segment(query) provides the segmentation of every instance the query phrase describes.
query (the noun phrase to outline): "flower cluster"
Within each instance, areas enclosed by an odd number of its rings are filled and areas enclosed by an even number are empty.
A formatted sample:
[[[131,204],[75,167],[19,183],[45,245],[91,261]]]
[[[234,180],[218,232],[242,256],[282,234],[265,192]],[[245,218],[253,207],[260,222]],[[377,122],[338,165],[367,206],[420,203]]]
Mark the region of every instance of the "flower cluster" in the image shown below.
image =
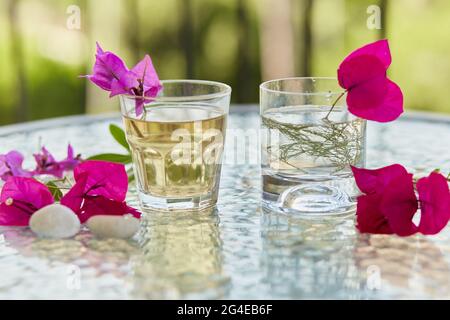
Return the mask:
[[[357,228],[363,233],[390,234],[396,234],[400,236],[409,236],[418,232],[429,235],[438,233],[446,226],[450,218],[450,192],[447,180],[443,175],[437,172],[433,172],[427,177],[420,178],[414,187],[413,176],[402,166],[397,164],[373,170],[352,167],[357,186],[364,194],[359,196],[357,200]],[[420,207],[420,221],[417,226],[413,221],[414,216]]]
[[[399,86],[388,78],[386,72],[391,63],[391,56],[389,46],[387,40],[381,40],[362,47],[354,51],[343,60],[338,69],[338,80],[341,87],[346,89],[348,110],[355,115],[365,119],[381,122],[387,122],[392,121],[399,117],[403,110],[403,96]]]
[[[140,213],[132,207],[127,206],[125,199],[128,188],[128,177],[124,165],[110,162],[94,160],[90,160],[79,165],[75,168],[74,173],[75,184],[67,194],[62,197],[61,204],[71,208],[78,216],[82,223],[86,221],[93,215],[121,215],[130,214],[139,219]]]
[[[0,154],[0,177],[3,181],[7,181],[9,177],[32,177],[38,175],[52,175],[59,178],[62,178],[65,171],[70,171],[81,162],[81,156],[79,155],[75,156],[72,146],[69,143],[67,150],[67,157],[61,161],[57,161],[53,155],[44,147],[42,147],[41,152],[33,155],[37,166],[32,170],[27,170],[22,167],[24,159],[24,157],[20,152],[13,150],[5,154]]]
[[[96,59],[93,68],[92,75],[87,75],[88,79],[101,88],[110,92],[110,97],[122,94],[131,95],[135,97],[136,115],[138,116],[142,114],[144,109],[144,103],[150,101],[148,98],[155,97],[162,88],[161,84],[151,59],[149,55],[145,55],[144,59],[134,66],[131,70],[127,68],[125,64],[120,57],[111,52],[103,50],[97,42],[97,48]]]
[[[85,161],[74,168],[75,183],[61,199],[61,204],[66,206],[73,210],[83,224],[91,217],[97,215],[123,215],[130,214],[139,219],[141,213],[126,204],[125,199],[128,187],[128,179],[124,165],[103,161]],[[0,225],[27,226],[33,213],[42,208],[55,202],[53,195],[47,186],[32,178],[21,176],[11,176],[7,180],[2,189],[0,196]]]
[[[408,236],[419,232],[423,234],[435,234],[441,231],[447,224],[450,218],[450,193],[447,179],[437,172],[432,172],[428,177],[420,178],[414,186],[413,175],[407,172],[405,168],[397,164],[373,170],[351,167],[357,184],[363,194],[357,198],[357,227],[361,232],[381,234],[396,234],[400,236]],[[388,122],[397,119],[403,111],[403,95],[400,88],[387,77],[387,71],[391,63],[391,57],[388,40],[380,40],[357,49],[347,56],[340,65],[337,73],[340,86],[346,89],[348,110],[355,115],[365,119],[381,122]],[[417,226],[413,220],[420,208],[420,221]]]

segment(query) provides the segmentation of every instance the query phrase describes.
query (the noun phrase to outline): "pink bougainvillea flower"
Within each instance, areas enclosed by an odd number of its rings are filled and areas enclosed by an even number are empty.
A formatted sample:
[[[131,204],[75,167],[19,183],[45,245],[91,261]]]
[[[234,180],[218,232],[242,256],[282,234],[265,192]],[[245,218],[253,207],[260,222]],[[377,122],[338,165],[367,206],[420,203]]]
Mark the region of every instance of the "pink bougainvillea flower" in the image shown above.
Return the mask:
[[[86,161],[79,165],[74,169],[74,177],[77,182],[81,178],[87,173],[87,178],[86,185],[84,192],[88,195],[98,196],[98,195],[118,201],[124,201],[125,199],[128,188],[128,177],[124,165],[122,164],[104,161],[90,160],[91,161]]]
[[[35,174],[46,174],[53,175],[62,179],[64,170],[59,163],[55,159],[53,155],[44,147],[42,147],[41,152],[33,155],[35,159],[36,163],[36,169],[34,170]]]
[[[419,179],[417,183],[417,189],[419,196],[419,200],[421,212],[421,217],[419,225],[419,230],[421,233],[429,235],[438,233],[446,226],[450,218],[450,193],[448,183],[446,179],[443,175],[433,171],[429,176]]]
[[[81,156],[77,155],[75,158],[72,146],[69,143],[67,157],[61,161],[57,161],[51,153],[44,147],[42,147],[41,152],[37,154],[33,154],[36,162],[36,169],[34,170],[34,174],[48,174],[62,179],[64,171],[74,170],[73,169],[77,164],[81,162]]]
[[[364,195],[359,196],[357,200],[357,228],[362,232],[388,234],[395,233],[401,236],[406,236],[417,232],[417,227],[412,223],[412,218],[417,209],[417,200],[414,191],[412,175],[407,172],[405,168],[397,164],[395,164],[387,167],[373,170],[352,167],[352,169],[357,185]]]
[[[156,71],[149,55],[145,55],[144,59],[137,64],[130,70],[126,67],[124,63],[119,57],[112,53],[104,51],[97,42],[97,48],[96,61],[93,70],[93,74],[87,76],[91,81],[103,89],[109,91],[111,97],[121,94],[125,94],[135,96],[136,114],[139,116],[143,111],[144,104],[148,102],[159,93],[162,87]]]
[[[82,154],[75,155],[73,148],[69,143],[68,145],[67,152],[67,156],[65,159],[60,162],[60,164],[65,171],[69,171],[73,170],[76,166],[82,162],[81,155]]]
[[[124,165],[105,161],[86,161],[76,167],[74,171],[75,184],[71,189],[61,200],[61,204],[70,207],[79,217],[81,222],[83,223],[92,216],[101,214],[118,215],[131,214],[139,219],[140,213],[126,204],[125,199],[128,187],[128,179]]]
[[[372,120],[380,122],[387,122],[392,121],[399,117],[403,110],[403,96],[399,87],[392,81],[387,76],[386,72],[391,63],[391,57],[388,40],[380,40],[362,47],[356,50],[346,57],[339,67],[338,72],[338,79],[340,86],[347,90],[347,103],[349,111],[355,115],[368,120]]]
[[[92,75],[88,75],[87,78],[92,82],[97,85],[104,90],[111,91],[113,87],[117,86],[120,78],[128,72],[128,70],[124,63],[118,56],[111,52],[107,51],[105,52],[97,42],[97,46],[96,59],[93,68]]]
[[[119,82],[114,85],[111,91],[111,96],[114,96],[118,94],[128,94],[136,96],[135,100],[136,104],[136,115],[142,115],[144,103],[151,101],[150,97],[155,97],[162,88],[161,84],[151,59],[149,55],[145,55],[144,59],[142,60],[122,77]]]
[[[14,150],[4,154],[0,155],[0,177],[3,181],[7,181],[8,178],[13,176],[22,177],[31,177],[33,173],[22,168],[22,164],[24,159],[23,155],[19,152]]]
[[[53,196],[47,187],[43,184],[31,178],[25,177],[10,177],[4,185],[1,192],[0,199],[0,225],[19,226],[27,226],[31,215],[39,209],[54,202]]]
[[[151,59],[149,55],[145,55],[144,59],[137,64],[132,69],[128,71],[122,76],[117,84],[111,89],[111,96],[119,94],[127,94],[125,93],[133,94],[137,96],[152,97],[156,96],[159,91],[162,87],[159,79]]]

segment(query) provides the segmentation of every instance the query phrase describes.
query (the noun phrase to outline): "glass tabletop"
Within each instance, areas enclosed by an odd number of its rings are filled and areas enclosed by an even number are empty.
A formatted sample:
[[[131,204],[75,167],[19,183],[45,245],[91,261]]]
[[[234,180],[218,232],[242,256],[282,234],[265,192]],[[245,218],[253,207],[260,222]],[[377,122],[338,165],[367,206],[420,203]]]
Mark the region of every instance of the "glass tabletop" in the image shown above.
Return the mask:
[[[373,235],[361,234],[355,229],[354,218],[314,221],[263,211],[260,207],[260,169],[257,161],[259,144],[243,141],[249,159],[257,159],[240,164],[225,162],[222,174],[218,207],[212,214],[155,214],[144,217],[140,233],[133,240],[95,239],[86,229],[73,239],[63,240],[36,239],[28,228],[0,227],[0,299],[175,299],[180,298],[207,299],[212,298],[235,299],[298,299],[309,298],[366,299],[450,298],[450,231],[448,227],[436,236],[415,236],[404,238],[388,235]],[[450,172],[450,119],[443,116],[430,116],[418,114],[407,114],[398,121],[387,124],[368,124],[368,167],[377,167],[400,162],[419,176],[439,167],[444,172]],[[68,141],[79,152],[86,156],[102,152],[120,152],[120,148],[109,135],[108,126],[110,122],[120,123],[119,115],[114,114],[109,116],[77,116],[0,128],[0,154],[15,148],[30,156],[42,143],[57,156],[63,157]],[[259,118],[256,106],[233,107],[229,120],[229,128],[249,129],[259,127]],[[133,186],[131,186],[128,198],[132,205],[137,205]],[[230,153],[235,146],[227,136],[226,153]]]

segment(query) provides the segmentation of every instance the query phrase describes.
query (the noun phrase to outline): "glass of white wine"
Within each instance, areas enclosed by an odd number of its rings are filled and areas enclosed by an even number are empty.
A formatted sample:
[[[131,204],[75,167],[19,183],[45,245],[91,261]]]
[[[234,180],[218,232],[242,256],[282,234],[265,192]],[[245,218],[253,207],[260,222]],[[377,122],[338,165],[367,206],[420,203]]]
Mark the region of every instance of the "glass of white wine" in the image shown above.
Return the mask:
[[[123,95],[120,100],[123,119],[126,131],[126,136],[131,149],[134,171],[142,211],[200,211],[214,206],[217,201],[225,134],[231,93],[231,89],[228,85],[218,82],[195,80],[167,80],[162,82],[163,88],[156,97],[148,99],[144,105],[144,111],[140,114],[136,115],[136,97]]]

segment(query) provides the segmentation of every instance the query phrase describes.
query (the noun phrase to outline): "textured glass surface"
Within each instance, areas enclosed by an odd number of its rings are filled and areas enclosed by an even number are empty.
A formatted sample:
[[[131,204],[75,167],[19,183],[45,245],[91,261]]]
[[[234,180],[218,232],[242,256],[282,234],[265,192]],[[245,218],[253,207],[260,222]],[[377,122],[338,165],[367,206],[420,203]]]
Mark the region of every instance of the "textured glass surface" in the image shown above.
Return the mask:
[[[260,212],[260,168],[258,164],[236,165],[224,164],[217,211],[211,215],[154,215],[147,218],[139,235],[133,240],[97,240],[86,231],[69,240],[37,240],[27,228],[0,227],[0,298],[95,298],[99,299],[186,298],[334,298],[340,299],[393,298],[450,298],[450,232],[448,227],[438,235],[429,237],[415,236],[404,238],[394,236],[362,235],[355,230],[353,218],[318,222],[301,220],[287,216]],[[384,125],[370,123],[368,127],[368,167],[376,167],[398,162],[419,174],[439,167],[445,172],[450,172],[450,124],[448,120],[409,115],[402,120]],[[67,140],[72,143],[76,151],[86,155],[102,152],[120,152],[120,148],[108,134],[108,124],[112,121],[120,123],[118,115],[108,117],[75,117],[17,126],[0,128],[0,153],[16,148],[29,155],[37,150],[40,140],[59,157],[64,156]],[[256,107],[240,113],[231,112],[229,128],[259,128],[259,117]],[[258,155],[257,144],[249,144],[249,154]],[[128,199],[135,205],[135,197],[132,189]],[[227,142],[228,151],[233,145]]]

